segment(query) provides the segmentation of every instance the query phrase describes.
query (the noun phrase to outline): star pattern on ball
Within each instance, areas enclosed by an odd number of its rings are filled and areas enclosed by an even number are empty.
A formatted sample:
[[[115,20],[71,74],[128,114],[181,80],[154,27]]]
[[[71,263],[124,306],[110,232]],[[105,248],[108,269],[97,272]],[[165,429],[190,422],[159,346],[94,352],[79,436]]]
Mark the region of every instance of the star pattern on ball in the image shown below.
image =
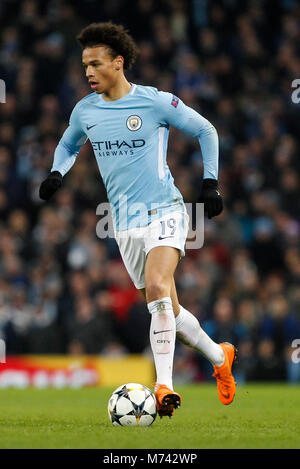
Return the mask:
[[[120,418],[124,416],[123,414],[117,414],[116,409],[114,409],[111,413],[111,422],[113,423],[115,422],[121,426],[120,419]]]
[[[147,414],[144,410],[145,401],[144,401],[139,405],[138,406],[135,402],[131,401],[134,411],[134,413],[137,418],[139,418],[143,415],[145,415]]]
[[[129,397],[128,392],[129,394],[130,388],[129,390],[126,386],[126,384],[123,388],[116,392],[114,393],[120,397],[124,397],[128,398]]]

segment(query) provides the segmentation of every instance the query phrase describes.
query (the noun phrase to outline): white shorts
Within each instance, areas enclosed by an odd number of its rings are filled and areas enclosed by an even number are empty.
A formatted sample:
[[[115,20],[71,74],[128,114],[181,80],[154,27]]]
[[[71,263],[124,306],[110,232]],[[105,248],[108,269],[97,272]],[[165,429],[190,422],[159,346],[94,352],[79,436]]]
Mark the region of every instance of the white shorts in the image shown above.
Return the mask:
[[[152,248],[159,246],[170,246],[176,248],[180,251],[180,257],[185,256],[185,244],[188,233],[189,225],[189,215],[185,212],[174,211],[165,215],[160,218],[153,221],[147,226],[121,231],[115,232],[115,238],[117,243],[126,269],[136,288],[139,289],[145,288],[144,268],[147,255]]]

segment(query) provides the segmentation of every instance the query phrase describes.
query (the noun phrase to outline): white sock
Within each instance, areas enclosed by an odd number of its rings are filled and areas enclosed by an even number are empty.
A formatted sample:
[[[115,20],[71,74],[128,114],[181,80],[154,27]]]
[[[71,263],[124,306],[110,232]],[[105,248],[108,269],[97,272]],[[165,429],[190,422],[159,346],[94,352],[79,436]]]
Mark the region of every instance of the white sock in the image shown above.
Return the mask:
[[[176,334],[176,325],[173,311],[172,302],[170,297],[165,297],[147,304],[151,316],[150,337],[150,342],[154,358],[157,377],[156,382],[160,384],[164,384],[173,391],[172,373]]]
[[[201,327],[196,317],[191,313],[180,305],[180,310],[179,315],[175,318],[176,322],[176,331],[178,339],[185,344],[197,350],[209,360],[211,364],[219,366],[223,364],[225,359],[222,347],[214,342],[204,331]]]

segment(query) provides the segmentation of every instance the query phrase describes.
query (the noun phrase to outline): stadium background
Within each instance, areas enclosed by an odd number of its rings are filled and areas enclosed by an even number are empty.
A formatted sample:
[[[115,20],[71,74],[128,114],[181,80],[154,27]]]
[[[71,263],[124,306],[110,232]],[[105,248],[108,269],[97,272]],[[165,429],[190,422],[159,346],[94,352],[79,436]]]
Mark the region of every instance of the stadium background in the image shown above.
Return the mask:
[[[74,37],[89,22],[110,20],[126,25],[140,47],[139,61],[127,75],[130,81],[173,92],[212,122],[218,130],[220,141],[220,189],[224,197],[225,209],[220,216],[205,223],[205,245],[201,250],[188,250],[175,273],[180,302],[198,317],[202,326],[215,341],[230,341],[238,346],[241,356],[234,372],[239,382],[254,380],[282,380],[292,383],[300,383],[300,366],[292,360],[292,341],[300,338],[300,261],[299,240],[300,220],[299,105],[292,102],[292,80],[300,78],[299,7],[294,0],[258,1],[154,0],[125,1],[3,0],[0,4],[0,77],[6,84],[6,103],[0,105],[0,337],[5,340],[8,356],[31,354],[45,355],[60,354],[78,357],[88,354],[122,358],[128,354],[143,354],[150,358],[148,334],[150,318],[143,300],[132,284],[123,266],[114,240],[99,240],[96,236],[96,207],[106,196],[90,145],[85,143],[74,166],[64,179],[63,187],[50,203],[45,204],[38,198],[38,188],[52,166],[54,150],[76,102],[90,92],[81,65],[81,50]],[[201,154],[197,141],[173,128],[169,143],[168,162],[176,184],[187,202],[195,201],[201,184],[202,172]],[[209,380],[213,369],[199,354],[177,343],[174,370],[176,382],[181,383]]]

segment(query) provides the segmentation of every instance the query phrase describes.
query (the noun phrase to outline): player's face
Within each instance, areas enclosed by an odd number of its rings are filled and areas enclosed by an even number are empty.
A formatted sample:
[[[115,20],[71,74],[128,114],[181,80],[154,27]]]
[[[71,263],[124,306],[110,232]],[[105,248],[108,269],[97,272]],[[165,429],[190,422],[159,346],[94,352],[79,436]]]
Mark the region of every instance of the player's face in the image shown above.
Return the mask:
[[[106,93],[115,85],[120,73],[119,74],[122,64],[122,57],[118,56],[114,59],[110,54],[106,46],[99,46],[97,47],[89,47],[84,49],[82,55],[82,60],[85,71],[91,87],[96,93]]]

